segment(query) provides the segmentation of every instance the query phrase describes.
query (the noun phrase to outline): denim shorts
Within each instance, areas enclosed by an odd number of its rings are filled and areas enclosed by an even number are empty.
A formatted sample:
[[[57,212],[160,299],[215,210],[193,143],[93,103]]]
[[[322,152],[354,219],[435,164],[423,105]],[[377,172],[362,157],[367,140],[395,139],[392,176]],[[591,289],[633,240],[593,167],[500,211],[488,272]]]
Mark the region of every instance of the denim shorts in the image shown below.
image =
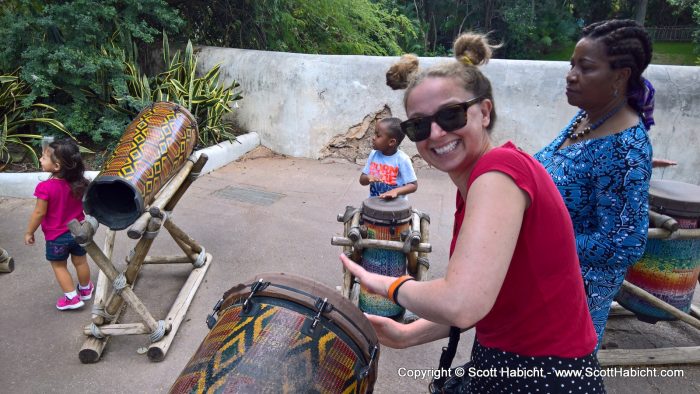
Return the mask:
[[[70,232],[66,232],[54,240],[50,241],[46,241],[46,259],[49,261],[64,261],[68,259],[69,255],[79,256],[83,256],[86,254],[86,250],[77,243]]]

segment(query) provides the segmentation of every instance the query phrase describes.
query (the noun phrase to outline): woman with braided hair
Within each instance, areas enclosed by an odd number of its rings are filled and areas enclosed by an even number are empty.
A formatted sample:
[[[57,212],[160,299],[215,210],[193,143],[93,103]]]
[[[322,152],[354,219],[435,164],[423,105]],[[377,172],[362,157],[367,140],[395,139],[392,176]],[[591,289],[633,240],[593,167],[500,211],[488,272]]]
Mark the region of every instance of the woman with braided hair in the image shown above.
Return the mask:
[[[535,155],[551,175],[560,192],[571,215],[588,305],[600,346],[612,301],[622,284],[627,269],[641,257],[645,248],[648,226],[648,193],[652,167],[652,147],[647,132],[653,123],[654,89],[641,75],[651,61],[652,46],[648,35],[637,22],[630,20],[608,20],[585,26],[571,58],[571,67],[566,76],[566,94],[569,104],[579,108],[578,113],[550,144]]]
[[[465,204],[464,220],[457,223],[451,256],[444,277],[418,282],[407,276],[395,278],[368,272],[344,255],[340,256],[343,264],[368,291],[384,296],[414,312],[420,319],[407,325],[385,317],[368,315],[382,344],[394,348],[405,348],[444,338],[460,330],[475,327],[476,335],[469,367],[461,370],[465,377],[451,392],[541,392],[590,393],[605,392],[595,353],[595,333],[588,313],[570,216],[553,181],[541,164],[510,142],[497,146],[492,145],[490,133],[495,121],[494,99],[490,82],[478,68],[489,60],[492,48],[484,35],[463,34],[454,43],[456,59],[419,72],[417,57],[406,57],[386,74],[391,85],[406,89],[404,103],[408,119],[401,124],[402,131],[413,141],[424,160],[450,176]],[[555,371],[572,371],[579,376],[560,377]]]

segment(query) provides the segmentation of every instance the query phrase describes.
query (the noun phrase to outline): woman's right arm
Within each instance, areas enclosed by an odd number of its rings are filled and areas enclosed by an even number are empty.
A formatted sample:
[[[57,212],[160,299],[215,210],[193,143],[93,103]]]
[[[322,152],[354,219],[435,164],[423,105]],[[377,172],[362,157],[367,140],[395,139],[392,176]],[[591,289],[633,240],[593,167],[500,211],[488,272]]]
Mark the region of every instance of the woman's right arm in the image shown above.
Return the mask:
[[[438,340],[448,336],[450,327],[442,325],[423,319],[419,319],[409,324],[405,324],[397,322],[390,318],[372,315],[366,315],[376,331],[381,344],[396,349],[402,349]]]

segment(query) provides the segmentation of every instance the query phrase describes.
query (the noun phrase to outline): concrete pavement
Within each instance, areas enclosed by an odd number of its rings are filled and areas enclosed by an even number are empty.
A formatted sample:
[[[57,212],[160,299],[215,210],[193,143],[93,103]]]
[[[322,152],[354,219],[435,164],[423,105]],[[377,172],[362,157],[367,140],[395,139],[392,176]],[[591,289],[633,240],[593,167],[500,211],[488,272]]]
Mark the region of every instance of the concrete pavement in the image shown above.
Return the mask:
[[[78,353],[84,338],[81,328],[89,322],[91,302],[80,311],[58,312],[53,305],[61,293],[43,254],[43,235],[37,231],[37,245],[29,247],[22,245],[22,236],[34,203],[32,199],[0,198],[0,244],[15,258],[16,266],[14,273],[0,275],[0,391],[10,393],[65,393],[88,392],[117,393],[166,393],[208,331],[204,321],[214,304],[230,287],[259,273],[272,271],[294,273],[319,281],[333,288],[341,283],[340,248],[330,244],[331,236],[342,235],[342,225],[336,221],[336,215],[343,212],[346,205],[360,206],[368,190],[358,184],[360,165],[268,156],[234,162],[197,180],[180,202],[174,213],[174,221],[213,254],[213,262],[164,361],[155,364],[136,351],[149,343],[146,335],[116,337],[111,340],[99,364],[80,364]],[[417,169],[419,191],[410,196],[411,205],[431,215],[431,276],[444,275],[452,225],[454,188],[447,176],[433,169]],[[398,375],[399,369],[431,369],[437,366],[440,350],[446,340],[405,350],[382,349],[375,391],[381,393],[425,393],[428,381]],[[612,321],[607,339],[628,347],[665,346],[667,342],[677,346],[700,343],[700,334],[676,322],[653,325],[638,323],[630,317]],[[145,266],[134,290],[157,319],[165,315],[189,272],[186,267]],[[609,393],[700,393],[700,366],[681,366],[685,377],[607,378],[606,383]],[[151,251],[153,255],[180,254],[179,248],[164,233],[157,238]],[[118,232],[113,260],[124,266],[124,258],[136,242]],[[467,361],[473,333],[464,333],[456,359]],[[121,322],[138,322],[133,312],[127,310]],[[102,245],[105,231],[101,228],[96,238],[98,245]],[[91,262],[93,280],[97,279],[97,267]]]

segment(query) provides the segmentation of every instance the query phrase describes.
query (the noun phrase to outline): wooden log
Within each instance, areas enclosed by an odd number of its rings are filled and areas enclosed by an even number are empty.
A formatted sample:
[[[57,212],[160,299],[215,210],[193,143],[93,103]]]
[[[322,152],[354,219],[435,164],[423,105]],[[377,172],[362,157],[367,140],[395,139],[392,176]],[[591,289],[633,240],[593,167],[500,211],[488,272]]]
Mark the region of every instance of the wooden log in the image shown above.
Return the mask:
[[[427,216],[423,217],[423,215],[420,220],[421,238],[421,243],[428,244],[428,246],[430,241],[429,226],[430,222]],[[417,270],[415,278],[419,281],[426,281],[429,279],[428,275],[428,271],[429,267],[425,265],[421,264],[417,264]],[[427,252],[418,252],[418,259],[428,261],[428,257]]]
[[[651,294],[631,283],[625,280],[622,285],[624,289],[655,307],[660,309],[668,313],[682,321],[687,323],[700,330],[700,320],[699,320],[669,304],[657,298]]]
[[[131,254],[131,257],[127,259],[127,267],[125,273],[127,283],[127,287],[132,287],[142,267],[146,256],[155,238],[142,237],[135,246]],[[112,289],[111,294],[106,304],[105,310],[108,314],[112,315],[122,308],[124,300]],[[161,220],[157,218],[151,218],[148,223],[147,229],[150,233],[158,231],[162,224]]]
[[[690,364],[700,364],[700,346],[693,346],[691,347],[678,347],[647,349],[603,349],[598,351],[597,355],[600,365],[604,367],[613,366],[636,366],[659,365]]]
[[[144,261],[144,264],[179,264],[183,263],[192,264],[192,259],[188,256],[147,256]]]
[[[173,238],[181,240],[191,248],[193,252],[197,253],[201,253],[202,247],[200,244],[181,229],[168,217],[164,222],[164,226]]]
[[[634,316],[636,315],[632,312],[626,309],[620,305],[616,301],[611,304],[609,315],[610,317],[617,316]]]
[[[97,283],[95,287],[94,299],[93,303],[94,307],[104,308],[111,287],[111,283],[107,279],[106,275],[99,269]],[[116,235],[116,231],[108,229],[104,240],[103,253],[111,262],[113,253],[114,242]],[[96,314],[91,315],[92,322],[98,325],[101,325],[105,323],[104,317]]]
[[[691,304],[690,309],[690,315],[698,319],[700,319],[700,308],[696,307],[696,306]]]
[[[650,227],[656,228],[660,228],[665,229],[672,232],[678,230],[679,223],[672,217],[658,213],[654,211],[650,210],[648,214],[649,214],[649,221]]]
[[[657,228],[650,228],[648,231],[648,239],[695,239],[700,238],[700,229],[680,229],[676,231],[672,232],[665,229]]]
[[[187,178],[194,164],[191,160],[188,160],[178,172],[157,195],[150,207],[157,207],[162,210]],[[143,235],[149,221],[152,217],[149,212],[145,212],[130,227],[127,232],[128,238],[139,239]]]
[[[108,336],[131,335],[146,334],[150,334],[149,329],[142,323],[127,323],[123,324],[107,324],[98,327],[102,335]],[[92,325],[88,325],[83,328],[83,333],[86,335],[92,335],[91,326]]]
[[[1,248],[0,249],[0,273],[10,273],[15,270],[14,269],[14,260],[5,249]]]
[[[421,240],[421,230],[420,232],[421,222],[420,217],[417,211],[413,211],[412,215],[411,228],[411,238],[410,242],[412,246],[420,244]],[[416,277],[418,268],[417,265],[418,252],[412,251],[407,254],[407,272],[412,276]]]
[[[192,156],[190,160],[194,161],[194,164],[189,172],[188,176],[174,194],[165,205],[164,208],[165,211],[172,211],[186,191],[190,186],[199,176],[203,168],[208,160],[208,156],[204,153],[201,153],[195,162]]]
[[[120,296],[127,302],[142,319],[151,331],[155,331],[158,327],[157,321],[152,317],[143,303],[138,298],[130,287],[126,286],[121,292]],[[91,241],[83,246],[93,259],[96,264],[106,275],[110,281],[114,281],[118,277],[119,273],[109,260],[105,256],[100,248],[91,240]],[[72,233],[80,231],[80,223],[74,219],[67,224]]]
[[[150,345],[147,353],[148,357],[151,361],[162,361],[165,357],[181,323],[190,305],[195,294],[212,262],[212,255],[207,253],[205,262],[203,266],[192,270],[187,280],[181,289],[165,319],[166,325],[171,328],[166,335],[158,341]]]
[[[361,213],[358,209],[353,215],[350,221],[350,226],[348,231],[347,238],[354,241],[358,241],[362,238],[359,226],[359,224],[361,217]]]
[[[372,239],[362,239],[356,243],[360,246],[360,249],[373,248],[392,250],[399,251],[403,251],[404,242]],[[351,239],[343,237],[332,237],[331,244],[338,246],[351,246],[356,244]],[[411,251],[424,252],[431,252],[431,245],[426,243],[421,243],[411,248]]]

